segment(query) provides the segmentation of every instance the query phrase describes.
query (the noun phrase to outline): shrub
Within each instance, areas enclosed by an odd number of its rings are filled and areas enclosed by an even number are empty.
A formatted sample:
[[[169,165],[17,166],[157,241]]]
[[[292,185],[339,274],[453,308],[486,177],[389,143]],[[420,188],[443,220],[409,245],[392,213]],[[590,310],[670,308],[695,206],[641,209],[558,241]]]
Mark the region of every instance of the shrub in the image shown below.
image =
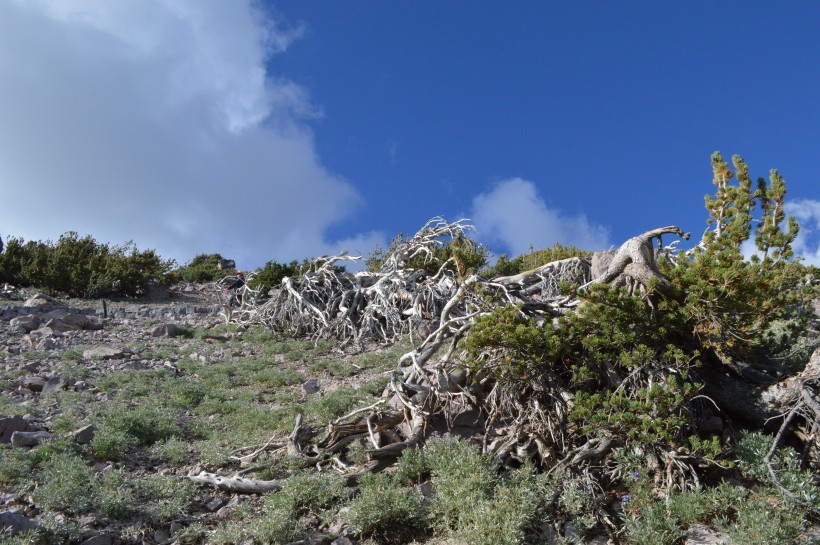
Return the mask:
[[[273,288],[278,288],[281,284],[281,280],[285,277],[294,277],[299,276],[306,270],[309,264],[306,260],[301,265],[298,261],[294,260],[287,264],[281,263],[274,261],[269,261],[260,269],[256,271],[249,282],[249,286],[255,290],[259,290],[262,295],[266,294]]]
[[[361,479],[359,494],[351,503],[349,509],[349,528],[355,535],[372,538],[381,543],[404,543],[408,537],[417,537],[427,526],[426,514],[422,496],[416,491],[398,486],[387,474],[369,474]]]
[[[102,427],[95,435],[90,444],[90,448],[94,456],[102,460],[111,461],[115,461],[121,458],[124,453],[136,443],[133,437],[120,430],[109,427]]]
[[[265,513],[260,517],[253,519],[249,525],[248,532],[254,538],[253,543],[278,544],[285,544],[297,542],[305,537],[305,530],[303,525],[297,520],[281,511],[274,510]]]
[[[175,270],[175,275],[188,282],[202,283],[213,282],[218,280],[235,271],[234,269],[223,270],[218,267],[223,260],[223,257],[217,253],[212,254],[200,254],[194,257],[188,264]]]
[[[90,236],[80,237],[75,231],[62,234],[57,243],[28,241],[10,237],[5,253],[0,256],[0,281],[26,286],[36,286],[42,289],[75,297],[119,296],[136,297],[145,293],[151,281],[163,281],[167,273],[173,265],[173,261],[163,261],[153,250],[139,251],[133,243],[129,242],[122,246],[111,246],[99,243]]]
[[[188,443],[175,437],[171,437],[163,441],[155,443],[151,448],[151,458],[163,461],[173,465],[180,465],[186,460],[188,452]]]
[[[779,482],[804,505],[820,509],[820,488],[817,484],[816,478],[811,472],[801,469],[800,457],[791,447],[780,447],[773,457],[772,467]],[[734,451],[737,457],[737,466],[743,476],[772,488],[773,493],[781,496],[783,501],[794,504],[794,500],[773,484],[765,459],[775,439],[759,432],[746,432],[735,447]]]
[[[320,510],[328,508],[345,495],[345,483],[338,475],[317,475],[309,473],[300,473],[291,477],[284,482],[281,490],[269,494],[266,498],[266,505],[269,509],[281,510],[291,516],[303,516],[309,513],[317,514]]]
[[[119,404],[115,404],[107,409],[104,427],[108,427],[113,432],[120,432],[131,438],[138,445],[151,445],[158,441],[181,435],[181,431],[172,414],[168,414],[168,411],[156,406],[149,406],[129,407]]]
[[[550,247],[520,255],[512,261],[517,264],[518,272],[522,272],[536,268],[551,262],[557,261],[574,257],[590,258],[593,252],[585,251],[573,246],[564,246],[560,243],[556,243]]]
[[[110,470],[103,474],[103,475],[94,491],[94,502],[96,509],[105,516],[116,519],[124,519],[133,513],[136,507],[136,499],[130,486],[126,483],[124,474],[122,470]]]
[[[189,481],[180,478],[159,476],[151,476],[135,483],[135,497],[142,502],[143,507],[155,522],[164,523],[186,515],[194,499],[197,490],[195,485]]]
[[[763,335],[775,321],[795,319],[802,315],[790,332],[796,338],[806,329],[811,312],[805,312],[805,302],[810,301],[817,288],[803,281],[808,271],[802,264],[789,260],[793,253],[791,245],[799,229],[793,217],[784,224],[783,206],[786,191],[785,183],[775,169],[771,171],[769,185],[762,177],[755,192],[745,162],[738,156],[733,157],[737,183],[731,182],[735,175],[717,151],[712,158],[716,195],[705,199],[710,216],[703,242],[692,259],[678,258],[678,266],[663,269],[684,299],[678,312],[687,319],[687,330],[725,363],[757,356],[767,347]],[[744,247],[752,237],[752,223],[758,224],[753,239],[758,252],[749,260],[744,260]],[[759,204],[763,214],[756,219],[751,212]]]
[[[546,476],[538,474],[531,465],[525,464],[522,468],[505,473],[501,473],[499,460],[491,454],[482,454],[477,447],[460,438],[430,440],[423,449],[413,449],[404,451],[394,479],[399,483],[416,483],[430,476],[434,494],[428,509],[432,526],[460,542],[482,545],[499,544],[516,544],[525,542],[528,527],[535,518],[545,496]]]
[[[75,515],[87,512],[93,505],[93,495],[88,492],[93,491],[95,476],[93,471],[76,453],[62,452],[54,455],[47,460],[43,462],[38,476],[39,484],[34,493],[35,500],[51,511],[59,511]]]

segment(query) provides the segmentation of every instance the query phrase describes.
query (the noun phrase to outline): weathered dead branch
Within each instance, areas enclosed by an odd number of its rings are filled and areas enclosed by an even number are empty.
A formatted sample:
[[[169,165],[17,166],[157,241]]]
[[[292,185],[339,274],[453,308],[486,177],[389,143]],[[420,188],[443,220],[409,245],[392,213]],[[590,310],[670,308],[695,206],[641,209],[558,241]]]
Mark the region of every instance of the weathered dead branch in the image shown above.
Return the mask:
[[[513,276],[486,278],[476,275],[463,276],[447,262],[434,274],[407,266],[414,258],[432,259],[436,247],[472,228],[463,221],[449,223],[435,217],[418,233],[395,247],[384,259],[380,271],[351,274],[335,266],[343,260],[360,260],[344,254],[316,259],[303,277],[285,278],[266,303],[256,304],[258,294],[249,293],[230,316],[235,323],[262,323],[276,331],[303,338],[336,338],[342,346],[359,345],[366,340],[388,342],[398,339],[423,322],[431,325],[413,349],[399,358],[384,398],[374,405],[358,409],[330,423],[321,437],[299,417],[289,437],[235,452],[233,458],[248,466],[263,452],[278,449],[302,460],[303,465],[331,469],[344,475],[349,483],[355,483],[362,475],[388,467],[405,449],[421,444],[432,432],[463,430],[482,441],[484,451],[495,453],[506,465],[517,465],[530,458],[551,471],[603,471],[602,459],[622,443],[618,436],[587,437],[570,431],[568,418],[575,399],[560,377],[545,369],[528,382],[508,383],[489,379],[464,367],[460,343],[481,316],[488,315],[500,306],[515,305],[521,315],[541,323],[579,309],[581,299],[561,293],[560,285],[567,282],[582,291],[593,283],[628,287],[628,293],[647,295],[650,285],[660,297],[674,297],[671,283],[659,273],[655,255],[673,250],[675,242],[664,247],[659,238],[666,233],[686,239],[690,236],[675,226],[651,230],[622,244],[606,271],[597,278],[591,278],[589,261],[580,257],[555,261]],[[694,460],[679,452],[655,446],[646,453],[647,462],[666,486],[693,486],[699,483]],[[820,413],[811,377],[803,376],[797,389],[790,383],[775,395],[778,407],[798,405],[803,421],[799,429],[816,446]],[[614,390],[638,391],[642,385],[664,381],[670,372],[659,362],[649,361],[625,375],[607,367],[608,382]],[[202,474],[197,481],[252,494],[279,485],[274,481],[253,481],[238,474],[231,478]],[[370,444],[365,465],[359,467],[345,459],[347,448],[354,442]]]

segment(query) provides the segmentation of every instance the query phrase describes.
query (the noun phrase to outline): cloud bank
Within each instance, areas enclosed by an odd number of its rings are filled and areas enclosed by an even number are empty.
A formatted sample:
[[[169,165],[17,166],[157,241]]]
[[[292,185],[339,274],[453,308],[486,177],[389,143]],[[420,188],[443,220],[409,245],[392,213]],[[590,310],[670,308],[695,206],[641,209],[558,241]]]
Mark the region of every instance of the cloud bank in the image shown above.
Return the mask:
[[[804,263],[809,265],[820,266],[820,201],[807,199],[801,199],[785,203],[785,213],[794,216],[800,225],[798,236],[793,245],[795,254],[804,258]]]
[[[11,0],[0,4],[0,234],[51,240],[71,229],[114,244],[134,239],[140,248],[156,248],[161,255],[185,261],[196,253],[217,251],[250,268],[272,258],[283,260],[334,252],[342,248],[365,252],[386,239],[381,233],[367,233],[342,241],[327,241],[327,229],[363,207],[363,199],[350,183],[321,166],[307,121],[321,115],[302,86],[268,72],[265,63],[274,55],[281,54],[301,35],[301,28],[282,28],[274,19],[256,9],[253,0],[142,0],[133,3],[110,0]]]
[[[513,256],[528,252],[531,246],[536,250],[560,243],[564,245],[573,245],[586,250],[597,250],[609,247],[609,232],[606,227],[592,223],[583,215],[572,216],[548,207],[539,194],[535,183],[519,178],[512,178],[500,182],[492,190],[480,194],[473,199],[471,217],[479,232],[479,237],[497,251],[502,250]]]

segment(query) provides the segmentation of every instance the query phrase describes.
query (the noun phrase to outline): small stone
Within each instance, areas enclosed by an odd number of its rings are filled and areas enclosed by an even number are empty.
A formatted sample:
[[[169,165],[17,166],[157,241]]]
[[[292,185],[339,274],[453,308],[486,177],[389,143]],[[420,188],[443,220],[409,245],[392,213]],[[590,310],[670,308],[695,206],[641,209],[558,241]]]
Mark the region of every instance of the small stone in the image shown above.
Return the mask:
[[[30,342],[35,343],[39,342],[48,338],[56,337],[60,337],[64,336],[64,331],[56,330],[49,326],[43,326],[38,329],[30,332],[29,334]]]
[[[331,523],[328,528],[328,531],[332,534],[338,535],[343,533],[343,532],[347,527],[349,522],[348,517],[349,507],[342,507],[334,517]]]
[[[8,323],[12,328],[16,328],[19,332],[28,333],[39,328],[41,324],[39,317],[35,315],[29,314],[30,315],[14,318]]]
[[[30,423],[21,416],[8,417],[0,418],[0,443],[11,443],[11,438],[14,432],[23,431],[32,431],[32,427]]]
[[[206,508],[211,512],[214,512],[220,509],[225,503],[222,499],[217,497],[213,499],[206,504]]]
[[[83,330],[90,329],[89,326],[92,320],[88,315],[84,314],[73,313],[63,316],[61,319],[62,324],[67,330],[71,329],[76,330]]]
[[[150,336],[157,337],[177,337],[183,334],[184,330],[180,327],[175,324],[162,324],[153,329]]]
[[[564,529],[564,537],[572,543],[580,543],[580,537],[574,525],[570,522],[565,524]]]
[[[57,376],[49,379],[45,384],[42,390],[43,394],[54,393],[66,389],[68,386],[68,382],[66,378],[61,376]]]
[[[127,349],[116,348],[107,346],[103,346],[85,350],[83,353],[83,359],[98,359],[102,360],[121,359],[134,353]]]
[[[305,382],[302,386],[304,391],[308,394],[313,394],[317,393],[320,389],[319,382],[317,378],[312,378]]]
[[[51,434],[45,431],[37,431],[31,432],[19,431],[15,431],[11,436],[10,442],[13,447],[20,448],[33,447],[39,445],[42,441],[50,438]]]
[[[39,529],[40,527],[37,523],[17,513],[9,511],[0,512],[0,535],[4,534],[8,529],[11,535],[15,535]]]
[[[95,536],[89,538],[82,542],[81,545],[113,545],[114,540],[112,535],[104,533],[102,533]]]
[[[144,362],[140,361],[132,361],[127,363],[122,366],[122,370],[127,371],[138,371],[145,370],[149,369],[149,365]]]
[[[69,436],[70,440],[76,443],[81,444],[86,444],[90,443],[93,439],[95,435],[96,429],[93,425],[87,425],[72,432]]]
[[[23,307],[38,307],[59,305],[60,303],[54,298],[44,294],[36,294],[28,299],[24,302]]]
[[[163,530],[156,530],[154,533],[154,540],[157,544],[161,544],[165,543],[170,540],[170,535]]]
[[[170,533],[171,537],[175,536],[177,533],[184,529],[184,525],[181,522],[177,521],[173,521],[170,525]]]
[[[52,350],[57,348],[58,344],[54,339],[49,337],[50,338],[45,338],[37,342],[36,347],[39,350]]]
[[[21,386],[30,390],[34,392],[41,392],[43,388],[46,383],[46,379],[42,377],[36,376],[25,376],[21,381]]]
[[[717,532],[706,526],[701,524],[697,524],[689,528],[685,536],[684,545],[724,545],[729,543],[729,535]]]

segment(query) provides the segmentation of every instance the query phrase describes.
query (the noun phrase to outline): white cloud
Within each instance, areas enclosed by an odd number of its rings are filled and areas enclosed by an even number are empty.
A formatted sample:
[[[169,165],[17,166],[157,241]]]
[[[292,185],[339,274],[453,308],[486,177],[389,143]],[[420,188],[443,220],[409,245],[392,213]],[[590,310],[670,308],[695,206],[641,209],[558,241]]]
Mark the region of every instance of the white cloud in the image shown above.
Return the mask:
[[[609,245],[609,232],[607,228],[590,222],[584,215],[569,216],[558,210],[549,208],[539,194],[534,183],[520,178],[512,178],[501,182],[490,191],[480,194],[473,199],[471,216],[479,232],[479,238],[491,245],[500,244],[512,256],[528,252],[531,246],[536,249],[551,246],[558,242],[564,245],[573,245],[586,250],[606,249]]]
[[[301,33],[301,28],[283,28],[255,8],[253,0],[141,0],[137,3],[118,0],[19,0],[0,4],[0,232],[30,239],[55,238],[69,229],[117,244],[133,238],[140,248],[156,248],[161,255],[186,260],[199,252],[219,252],[251,268],[270,258],[283,260],[339,251],[346,244],[366,245],[387,240],[381,233],[368,233],[339,243],[326,240],[327,227],[355,213],[364,203],[352,184],[325,169],[316,154],[313,135],[305,121],[321,114],[302,86],[266,71],[269,56],[283,53]]]
[[[820,201],[807,199],[788,201],[785,206],[785,213],[793,215],[800,225],[798,236],[793,245],[795,254],[804,258],[804,263],[809,265],[820,266]]]

